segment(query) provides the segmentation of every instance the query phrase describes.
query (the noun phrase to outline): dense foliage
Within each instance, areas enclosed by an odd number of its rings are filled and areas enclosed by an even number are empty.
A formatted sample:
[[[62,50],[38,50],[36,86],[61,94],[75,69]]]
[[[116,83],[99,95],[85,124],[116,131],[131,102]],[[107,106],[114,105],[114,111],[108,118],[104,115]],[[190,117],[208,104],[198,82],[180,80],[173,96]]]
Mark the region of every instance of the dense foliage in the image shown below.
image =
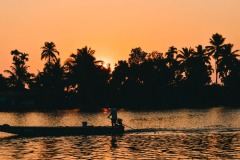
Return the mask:
[[[28,92],[34,101],[33,108],[42,108],[46,109],[55,108],[72,108],[93,109],[112,106],[133,108],[150,107],[158,109],[185,107],[202,107],[216,105],[223,105],[240,106],[240,100],[237,93],[240,88],[240,62],[238,59],[238,50],[233,50],[233,44],[224,44],[225,39],[221,34],[215,33],[210,39],[210,45],[205,47],[200,44],[194,48],[190,47],[184,47],[179,50],[175,47],[171,46],[166,53],[155,51],[148,53],[139,48],[132,49],[128,60],[119,60],[112,71],[109,64],[106,68],[103,61],[97,60],[94,55],[95,51],[88,47],[84,47],[71,54],[64,64],[61,63],[57,49],[53,42],[46,42],[42,48],[41,60],[46,60],[43,71],[33,75],[27,71],[28,67],[26,63],[28,60],[28,54],[20,52],[17,50],[12,51],[13,59],[11,70],[4,70],[10,75],[7,77],[0,75],[0,89],[3,94],[10,91],[15,92]],[[213,83],[211,78],[212,74],[216,74],[216,78]],[[211,61],[215,60],[215,67],[212,66]]]

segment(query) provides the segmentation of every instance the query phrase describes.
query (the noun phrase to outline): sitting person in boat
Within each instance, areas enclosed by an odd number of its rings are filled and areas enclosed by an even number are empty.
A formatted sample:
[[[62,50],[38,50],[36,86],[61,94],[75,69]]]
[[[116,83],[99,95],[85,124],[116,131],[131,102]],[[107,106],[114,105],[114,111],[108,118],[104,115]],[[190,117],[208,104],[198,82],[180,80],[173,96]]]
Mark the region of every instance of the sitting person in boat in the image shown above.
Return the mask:
[[[111,108],[110,113],[108,117],[109,119],[111,117],[112,126],[117,126],[117,109],[115,108]]]

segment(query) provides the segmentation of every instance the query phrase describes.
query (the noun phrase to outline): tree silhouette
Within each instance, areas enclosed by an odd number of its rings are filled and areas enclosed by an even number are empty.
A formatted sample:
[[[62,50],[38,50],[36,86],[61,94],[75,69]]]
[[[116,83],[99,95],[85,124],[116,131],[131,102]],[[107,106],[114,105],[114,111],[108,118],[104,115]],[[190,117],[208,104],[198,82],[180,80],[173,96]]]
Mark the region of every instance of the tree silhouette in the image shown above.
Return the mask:
[[[35,87],[43,89],[50,91],[54,91],[56,90],[63,91],[63,70],[60,63],[60,59],[57,59],[55,63],[50,63],[50,66],[47,62],[45,65],[44,70],[43,72],[39,72],[35,79],[35,83],[36,82],[34,87]]]
[[[131,50],[131,54],[128,56],[130,56],[128,60],[129,64],[140,64],[144,62],[146,57],[147,53],[143,51],[140,47],[136,48],[135,48]]]
[[[28,73],[27,69],[28,69],[29,66],[26,65],[26,63],[28,60],[28,54],[20,52],[17,50],[13,50],[12,52],[11,50],[11,55],[13,55],[13,62],[11,68],[12,69],[3,71],[11,75],[7,78],[7,79],[9,87],[19,90],[21,90],[25,89],[25,86],[29,84],[31,81],[32,76],[33,78],[33,74]]]
[[[171,46],[165,54],[165,57],[166,63],[168,67],[168,75],[167,75],[169,80],[168,85],[172,86],[177,85],[178,81],[180,78],[181,76],[182,78],[179,66],[179,62],[177,61],[176,56],[178,52],[177,48],[176,48],[173,46]]]
[[[103,96],[104,93],[107,97],[105,89],[107,89],[106,83],[107,85],[110,75],[110,66],[107,68],[102,67],[103,61],[96,61],[96,59],[94,56],[95,51],[85,46],[85,47],[81,49],[77,49],[77,53],[75,54],[71,54],[70,56],[65,63],[64,67],[67,87],[68,92],[74,93],[80,97],[81,103],[86,104],[87,102],[92,103],[99,101],[99,97]],[[94,98],[96,98],[96,101],[94,101]]]
[[[185,74],[186,77],[189,74],[191,67],[190,61],[194,53],[194,50],[190,47],[191,48],[184,47],[186,48],[182,48],[182,50],[178,51],[181,53],[177,54],[176,60],[177,59],[178,61],[180,66],[179,66],[181,69]]]
[[[215,83],[218,84],[218,71],[219,73],[218,66],[218,60],[222,53],[222,50],[225,39],[221,34],[216,33],[215,35],[214,33],[210,39],[210,42],[211,46],[208,46],[206,47],[209,53],[209,55],[212,55],[215,60],[215,67],[216,79]]]
[[[239,50],[236,50],[232,51],[233,45],[234,44],[225,44],[222,49],[222,54],[220,58],[219,56],[218,63],[220,76],[223,82],[226,82],[226,78],[233,73],[237,75],[237,73],[240,71],[239,60],[236,58],[240,56],[236,54]]]
[[[75,54],[71,54],[69,58],[67,60],[64,66],[67,78],[68,78],[68,83],[70,88],[74,90],[76,91],[74,92],[79,92],[81,87],[85,87],[81,85],[86,82],[86,78],[92,77],[91,76],[92,73],[93,75],[93,71],[95,68],[95,57],[93,56],[95,52],[96,51],[92,50],[86,46],[85,47],[81,49],[77,49],[77,53]]]
[[[130,53],[128,61],[130,68],[129,67],[128,78],[128,83],[130,88],[133,88],[133,86],[138,87],[143,84],[143,80],[141,76],[141,67],[142,65],[146,60],[147,53],[143,51],[139,46],[138,48],[131,49],[131,55]]]
[[[198,51],[194,52],[194,55],[202,60],[204,63],[209,64],[210,64],[210,58],[207,52],[207,48],[203,48],[202,45],[198,45],[196,48],[197,50]]]
[[[59,81],[63,81],[63,70],[60,63],[60,59],[57,58],[56,54],[59,55],[59,53],[56,48],[56,45],[52,42],[45,42],[44,46],[40,48],[43,49],[43,50],[41,54],[41,60],[43,59],[47,59],[47,61],[44,66],[43,71],[44,72],[39,72],[38,76],[36,78],[36,85],[41,88],[50,91],[54,91],[59,87],[55,87],[57,86],[61,83],[64,83]],[[61,87],[60,86],[59,90],[62,90],[62,84]]]
[[[49,63],[53,63],[57,61],[56,53],[58,56],[59,54],[59,53],[56,49],[55,47],[57,46],[52,42],[45,42],[44,46],[40,48],[44,50],[42,51],[41,56],[41,60],[43,59],[47,59],[48,66],[49,65],[51,64]]]
[[[194,55],[193,59],[192,66],[194,69],[192,73],[194,76],[194,80],[191,80],[196,84],[202,86],[210,84],[211,80],[210,74],[211,76],[212,72],[212,69],[210,61],[210,58],[207,53],[207,49],[202,47],[202,45],[199,45],[195,48],[198,50],[194,51]]]
[[[60,60],[57,56],[59,53],[56,48],[56,45],[52,42],[45,42],[44,46],[40,48],[42,49],[41,56],[41,60],[46,59],[47,61],[44,65],[43,71],[41,72],[39,71],[32,84],[30,88],[35,91],[37,102],[42,106],[49,107],[47,108],[59,106],[59,104],[64,104],[64,86],[63,69],[61,65]]]
[[[184,47],[179,50],[171,45],[165,54],[155,51],[148,53],[142,50],[140,47],[132,49],[127,60],[119,60],[111,73],[110,63],[107,67],[103,67],[104,61],[96,60],[95,51],[86,46],[80,49],[77,49],[76,53],[72,53],[62,66],[56,46],[53,42],[45,42],[41,52],[41,59],[46,61],[42,70],[35,76],[29,73],[27,64],[28,58],[28,54],[20,52],[17,50],[10,51],[13,58],[13,62],[9,70],[3,71],[10,75],[6,77],[0,74],[0,87],[1,95],[6,96],[6,99],[10,101],[12,97],[8,97],[9,90],[20,91],[15,93],[11,96],[18,101],[17,105],[22,105],[25,100],[29,101],[32,97],[38,108],[52,109],[60,107],[78,107],[85,109],[93,110],[107,104],[110,106],[123,106],[131,108],[137,107],[141,107],[145,109],[149,106],[160,109],[169,109],[169,107],[191,106],[189,107],[208,105],[233,105],[240,106],[239,94],[234,94],[240,90],[240,63],[238,51],[233,49],[233,44],[224,44],[225,40],[221,34],[215,33],[210,37],[210,45],[206,47],[199,45],[195,48],[189,47]],[[211,76],[215,70],[216,79],[212,85]],[[210,60],[214,58],[215,66],[214,70],[211,64]],[[10,104],[8,101],[0,104],[2,106]]]
[[[168,50],[165,54],[166,56],[166,60],[169,67],[170,67],[174,64],[172,63],[175,63],[175,55],[177,55],[178,51],[176,50],[178,49],[173,46],[171,46],[171,48],[170,46]]]
[[[180,52],[177,56],[177,58],[180,64],[179,64],[184,74],[184,80],[187,84],[185,85],[193,86],[191,85],[198,86],[202,86],[210,83],[211,81],[210,74],[211,76],[212,70],[210,62],[210,57],[208,56],[207,49],[202,49],[204,48],[200,45],[199,45],[195,48],[198,50],[194,51],[191,47],[189,48],[181,48],[183,49],[178,52]]]
[[[48,64],[47,62],[43,72],[39,72],[35,79],[35,84],[34,82],[31,86],[31,89],[35,91],[37,95],[36,99],[38,100],[39,104],[43,105],[49,107],[47,108],[54,107],[65,104],[64,88],[65,86],[64,85],[63,70],[60,61],[60,59],[57,59],[56,62]]]
[[[129,68],[128,63],[125,61],[119,61],[117,62],[119,63],[115,64],[115,68],[113,72],[112,73],[112,77],[110,81],[111,82],[111,86],[112,84],[116,90],[119,91],[124,84],[128,78]]]
[[[143,71],[142,76],[144,80],[146,85],[150,85],[153,89],[153,87],[157,88],[161,88],[164,86],[168,85],[169,79],[168,75],[169,69],[167,65],[166,60],[163,55],[164,54],[157,51],[153,51],[153,52],[147,54],[147,61],[142,65]]]

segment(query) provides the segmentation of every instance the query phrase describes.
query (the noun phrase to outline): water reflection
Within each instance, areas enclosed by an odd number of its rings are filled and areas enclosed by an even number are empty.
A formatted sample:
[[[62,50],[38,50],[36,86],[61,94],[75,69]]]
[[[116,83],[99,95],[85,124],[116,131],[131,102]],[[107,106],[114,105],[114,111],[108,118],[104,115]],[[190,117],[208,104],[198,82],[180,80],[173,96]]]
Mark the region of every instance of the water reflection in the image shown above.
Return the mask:
[[[111,147],[109,148],[114,149],[118,147],[117,144],[117,136],[116,135],[112,135],[111,138]]]
[[[190,134],[182,133],[178,133],[174,134],[170,133],[164,133],[159,135],[125,135],[120,137],[118,136],[90,136],[58,137],[32,138],[28,139],[22,138],[4,140],[0,141],[1,149],[0,159],[64,159],[68,160],[79,159],[240,159],[240,133],[194,133]]]
[[[143,112],[136,112],[121,110],[119,112],[119,117],[123,119],[123,123],[127,126],[126,129],[137,128],[168,128],[177,129],[188,128],[186,129],[195,128],[202,128],[219,126],[226,127],[231,127],[240,128],[240,118],[239,116],[240,110],[229,110],[219,107],[217,108],[201,110],[187,110],[167,111],[159,112],[161,111]],[[99,126],[111,125],[110,121],[106,117],[108,115],[102,112],[96,113],[83,113],[79,111],[65,111],[61,112],[42,113],[40,112],[18,113],[0,113],[1,124],[5,123],[11,125],[36,126],[75,126],[82,125],[82,121],[87,121],[89,125],[101,125]]]
[[[11,137],[12,135],[0,133],[0,147],[1,145],[0,159],[19,159],[23,160],[42,159],[61,159],[65,160],[84,159],[175,159],[240,159],[240,120],[239,116],[240,110],[227,110],[223,108],[215,108],[203,110],[190,110],[142,112],[119,111],[119,116],[123,119],[123,123],[131,129],[152,128],[166,128],[166,131],[155,132],[137,133],[125,134],[121,136],[79,136],[57,137],[41,137],[31,138]],[[88,125],[112,125],[103,112],[95,113],[67,112],[41,113],[34,112],[28,113],[0,113],[1,123],[7,123],[11,125],[31,125],[70,126],[81,125],[82,121],[88,121]],[[169,131],[169,129],[176,129],[176,131]]]

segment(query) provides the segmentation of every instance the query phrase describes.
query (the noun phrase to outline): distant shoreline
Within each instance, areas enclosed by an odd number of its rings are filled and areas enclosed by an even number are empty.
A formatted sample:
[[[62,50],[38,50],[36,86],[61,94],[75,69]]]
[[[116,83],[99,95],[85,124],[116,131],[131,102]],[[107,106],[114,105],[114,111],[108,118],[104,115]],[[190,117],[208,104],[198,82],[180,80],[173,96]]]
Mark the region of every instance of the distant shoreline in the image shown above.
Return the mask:
[[[155,107],[157,106],[151,107],[152,106],[141,107],[137,106],[133,107],[126,107],[120,106],[122,107],[117,107],[118,110],[131,111],[148,112],[155,111],[159,111],[180,110],[185,109],[189,110],[208,109],[215,108],[234,109],[240,109],[240,105],[238,106],[227,105],[225,106],[221,105],[217,105],[201,106],[195,105],[197,106],[167,106]],[[1,112],[19,112],[17,113],[26,112],[66,112],[70,113],[84,112],[88,113],[95,112],[102,112],[103,108],[109,108],[107,107],[95,107],[91,109],[86,109],[92,107],[90,106],[86,106],[82,108],[81,107],[77,108],[72,107],[72,108],[65,107],[57,108],[47,108],[49,109],[43,108],[2,108],[1,106],[0,111]]]

